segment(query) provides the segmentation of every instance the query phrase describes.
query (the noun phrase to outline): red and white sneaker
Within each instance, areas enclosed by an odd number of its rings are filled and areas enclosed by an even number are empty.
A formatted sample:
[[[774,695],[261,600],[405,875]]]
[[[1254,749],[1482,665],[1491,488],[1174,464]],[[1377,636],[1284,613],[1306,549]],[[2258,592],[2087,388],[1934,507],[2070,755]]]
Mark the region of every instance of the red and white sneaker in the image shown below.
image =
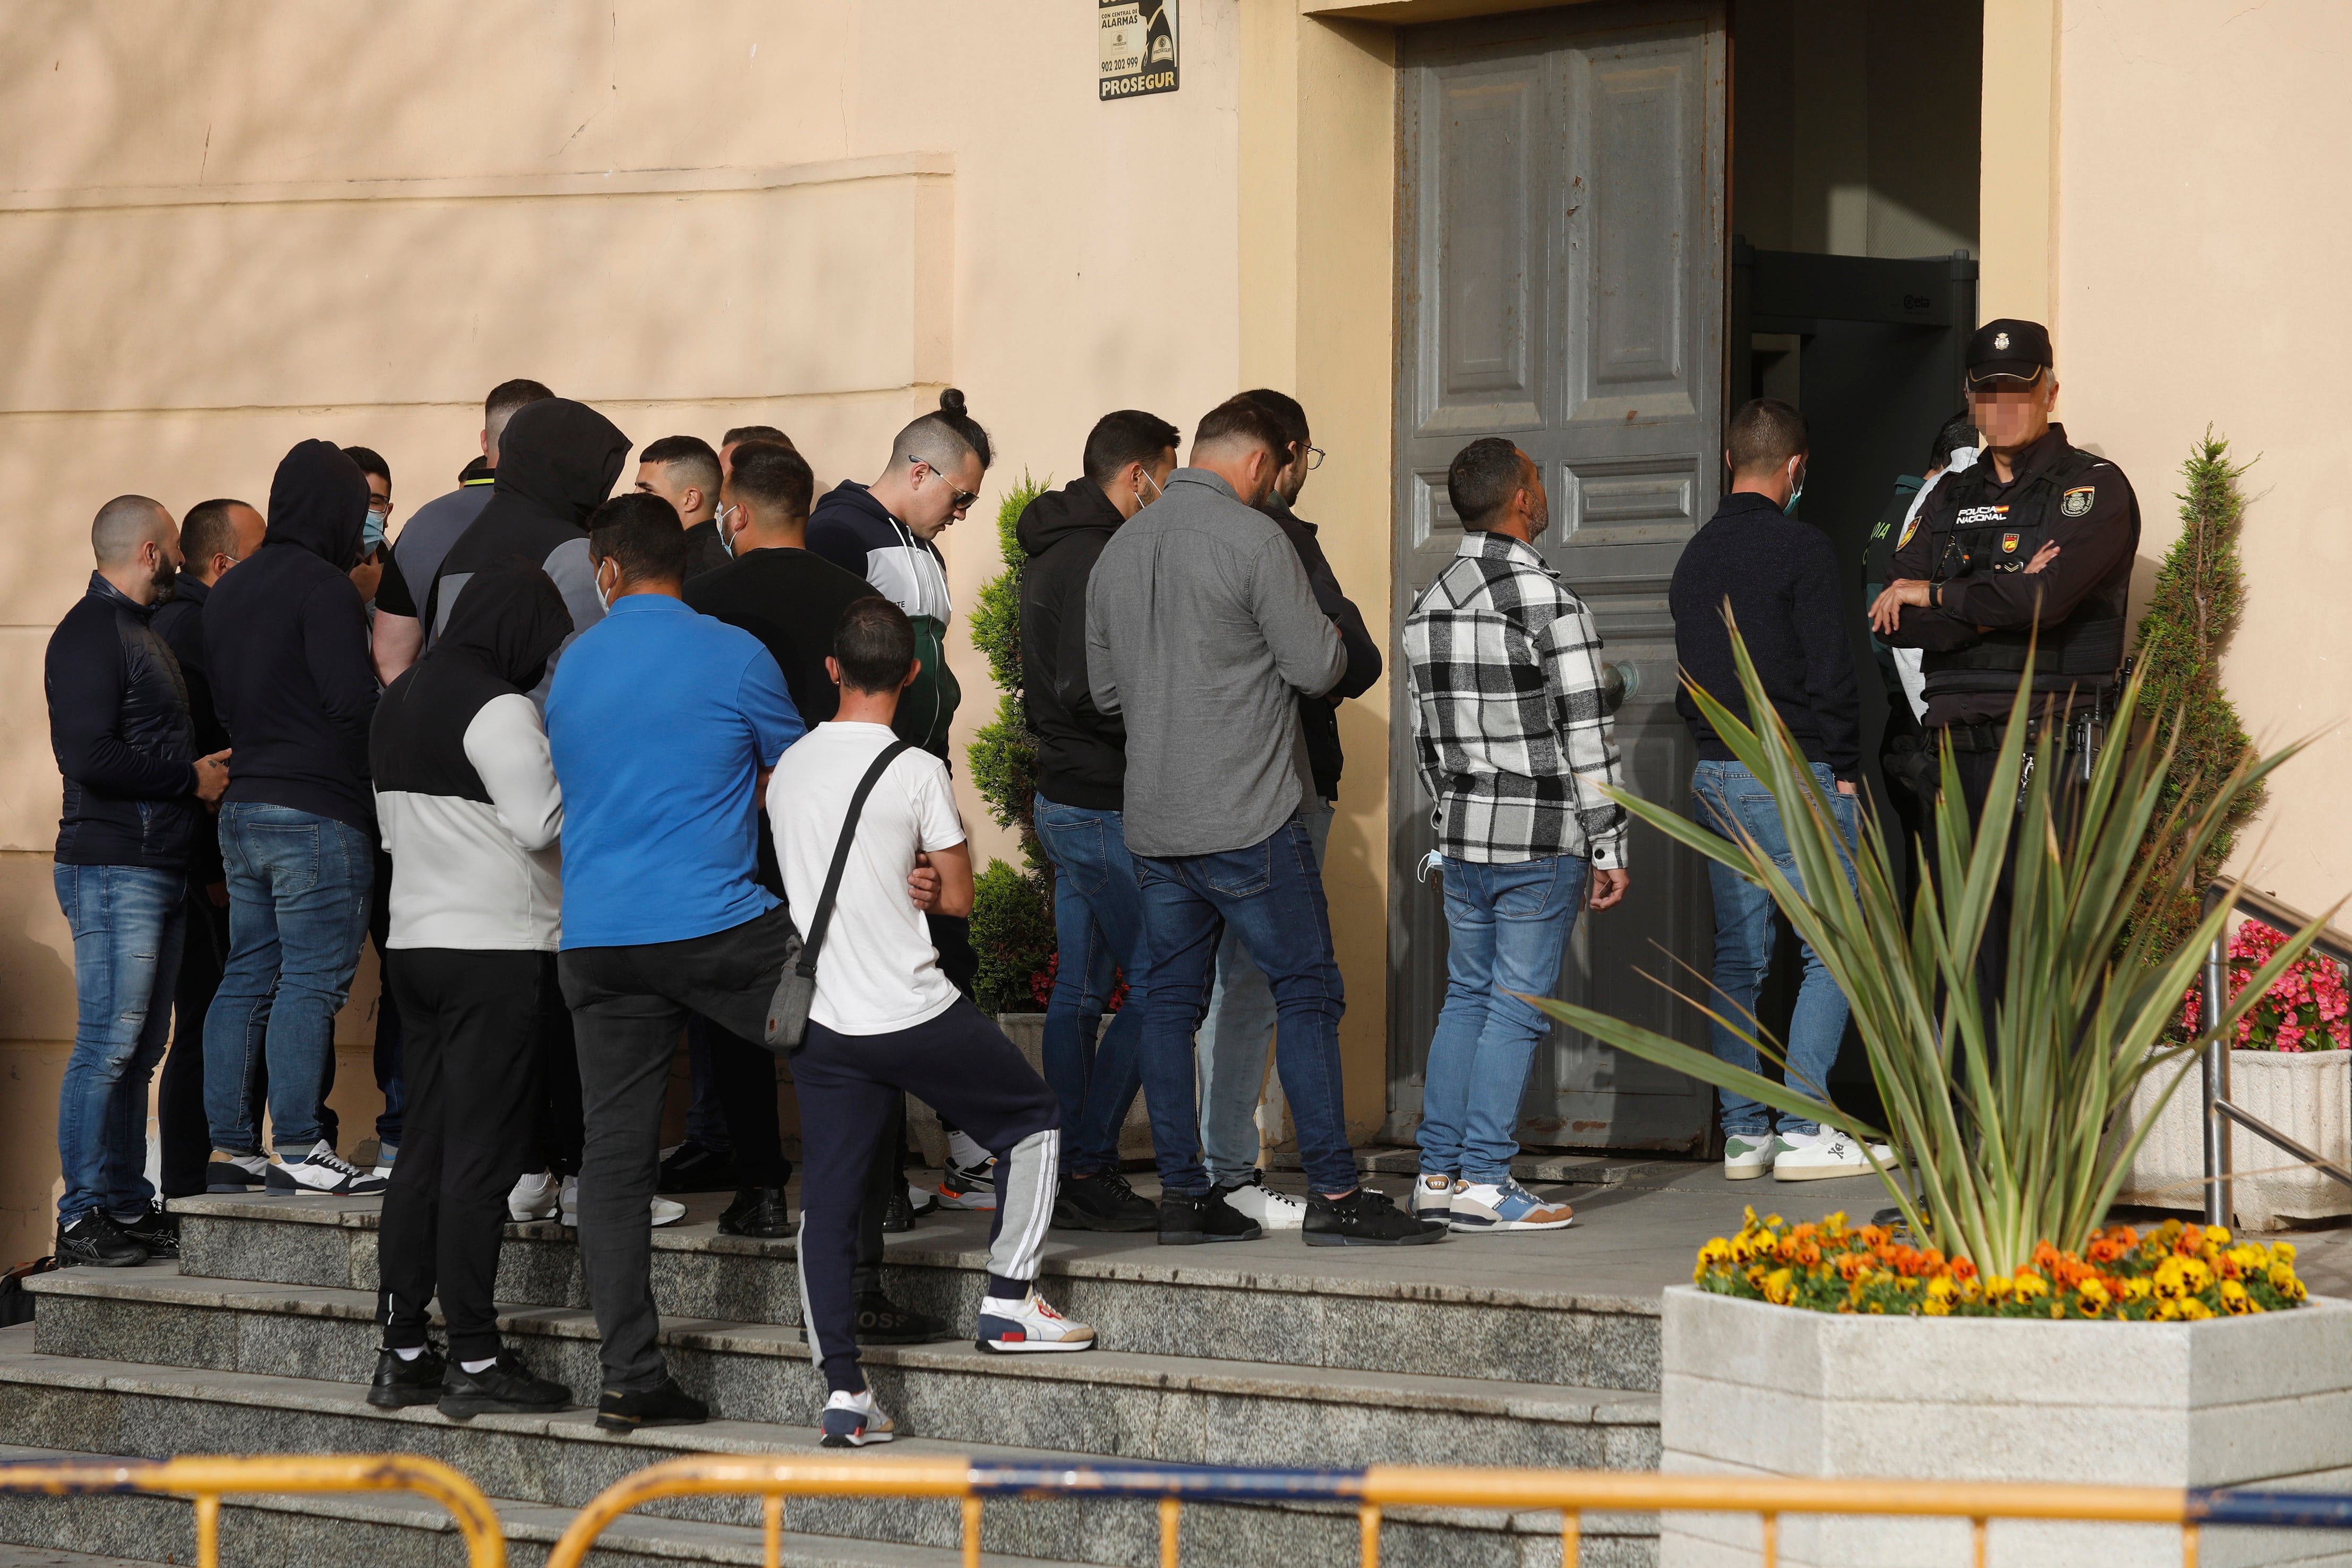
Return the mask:
[[[1090,1326],[1068,1321],[1032,1289],[1021,1301],[988,1296],[981,1304],[976,1333],[976,1347],[984,1352],[1005,1354],[1087,1351],[1095,1347],[1096,1333]]]

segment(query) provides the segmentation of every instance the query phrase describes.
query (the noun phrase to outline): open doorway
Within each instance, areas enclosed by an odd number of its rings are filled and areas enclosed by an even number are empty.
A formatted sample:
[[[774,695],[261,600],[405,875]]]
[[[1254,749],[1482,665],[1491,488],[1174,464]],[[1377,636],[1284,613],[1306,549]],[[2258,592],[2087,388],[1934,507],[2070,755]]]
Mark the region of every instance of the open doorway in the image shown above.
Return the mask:
[[[1806,413],[1813,448],[1799,516],[1827,532],[1842,563],[1843,604],[1861,692],[1863,752],[1869,788],[1891,842],[1905,833],[1876,762],[1896,692],[1883,679],[1864,618],[1863,559],[1872,530],[1887,516],[1899,480],[1922,475],[1935,430],[1960,406],[1961,350],[1976,321],[1983,0],[1734,0],[1731,15],[1732,110],[1727,407],[1760,394],[1783,398]],[[1801,972],[1800,952],[1784,922],[1779,953],[1758,1011],[1764,1027],[1784,1036]],[[1864,1117],[1878,1112],[1858,1040],[1851,1029],[1831,1084],[1837,1100]]]

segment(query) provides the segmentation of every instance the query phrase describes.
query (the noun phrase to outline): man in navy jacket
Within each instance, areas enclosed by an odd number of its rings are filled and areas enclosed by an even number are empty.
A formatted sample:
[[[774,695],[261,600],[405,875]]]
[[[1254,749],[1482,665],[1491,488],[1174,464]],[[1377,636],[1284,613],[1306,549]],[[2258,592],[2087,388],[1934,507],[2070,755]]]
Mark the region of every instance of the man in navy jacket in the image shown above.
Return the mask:
[[[96,563],[85,597],[62,617],[46,650],[45,684],[54,751],[65,783],[53,880],[73,936],[78,1016],[76,1037],[59,1095],[58,1144],[64,1185],[55,1250],[61,1262],[112,1267],[177,1254],[177,1240],[142,1172],[148,1084],[166,1040],[184,928],[183,895],[191,847],[205,816],[203,803],[218,799],[227,781],[226,751],[197,757],[184,681],[175,658],[150,624],[156,601],[170,593],[181,562],[177,526],[163,507],[143,497],[121,496],[99,510],[90,535]]]

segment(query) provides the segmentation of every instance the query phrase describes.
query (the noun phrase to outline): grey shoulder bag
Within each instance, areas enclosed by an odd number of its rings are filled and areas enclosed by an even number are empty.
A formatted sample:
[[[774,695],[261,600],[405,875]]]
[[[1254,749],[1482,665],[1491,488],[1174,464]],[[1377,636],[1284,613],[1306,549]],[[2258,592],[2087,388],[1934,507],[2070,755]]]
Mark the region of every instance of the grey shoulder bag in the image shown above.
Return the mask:
[[[865,802],[878,780],[899,755],[913,748],[908,741],[895,740],[876,758],[853,794],[818,904],[804,937],[797,933],[787,938],[782,976],[767,1010],[764,1042],[771,1051],[786,1056],[798,1051],[803,1043],[816,984],[817,965]]]

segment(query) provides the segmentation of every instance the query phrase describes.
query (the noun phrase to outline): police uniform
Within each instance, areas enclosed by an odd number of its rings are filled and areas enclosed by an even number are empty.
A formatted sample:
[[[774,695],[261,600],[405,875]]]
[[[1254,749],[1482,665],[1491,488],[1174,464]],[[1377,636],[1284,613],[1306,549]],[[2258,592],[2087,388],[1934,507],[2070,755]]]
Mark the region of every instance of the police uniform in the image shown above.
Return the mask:
[[[2070,719],[2113,694],[2127,634],[2127,593],[2139,533],[2138,507],[2130,483],[2114,464],[2071,445],[2062,426],[2053,422],[2042,435],[2012,455],[2011,480],[2000,481],[1990,455],[1939,483],[1896,545],[1892,577],[1932,583],[1930,606],[1905,605],[1891,643],[1924,650],[1927,737],[1949,749],[1971,817],[1980,814],[1998,760],[2000,741],[2021,685],[2030,686],[2037,731],[2062,724],[2070,754],[2082,738]],[[1979,329],[1970,341],[1967,366],[1974,385],[1997,376],[2025,386],[2053,366],[2046,330],[2036,323],[1999,319]],[[2010,868],[2006,865],[1978,958],[1979,987],[1989,1007],[1999,998],[2005,975]],[[2078,768],[2066,767],[2059,779],[2061,816],[2080,784]],[[2058,555],[2038,574],[2024,570],[2045,543],[2059,546]]]
[[[2072,445],[2055,423],[2014,456],[2011,481],[2000,482],[1989,457],[1941,482],[1896,544],[1891,577],[1933,583],[1931,606],[1906,606],[1891,643],[1925,650],[1926,726],[1964,757],[1994,752],[2021,683],[2031,685],[2037,719],[2060,719],[2113,692],[2126,646],[2129,580],[2139,536],[2138,508],[2130,483],[2114,464]],[[1971,343],[1970,368],[2020,362],[2001,351],[2017,349],[2049,367],[2047,335],[2031,322],[1996,321],[1980,329]],[[2059,546],[2057,557],[2038,574],[2023,570],[2046,542]]]

